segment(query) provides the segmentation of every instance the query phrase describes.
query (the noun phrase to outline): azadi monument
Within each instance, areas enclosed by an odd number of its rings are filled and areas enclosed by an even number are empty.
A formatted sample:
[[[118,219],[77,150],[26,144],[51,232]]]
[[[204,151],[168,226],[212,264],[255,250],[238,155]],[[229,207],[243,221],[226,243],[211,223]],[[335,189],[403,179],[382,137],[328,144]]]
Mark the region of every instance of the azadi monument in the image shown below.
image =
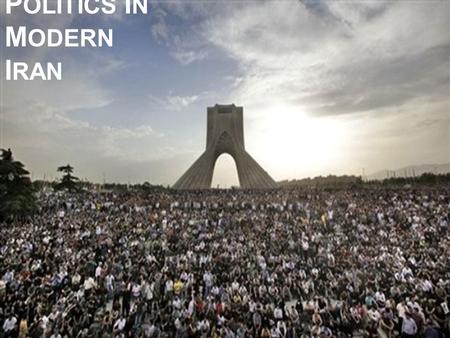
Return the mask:
[[[207,138],[206,149],[203,153],[174,185],[173,188],[183,190],[207,189],[211,188],[212,179],[216,160],[222,153],[227,153],[234,158],[236,165],[241,189],[272,189],[277,187],[276,183],[269,175],[247,152],[244,145],[243,116],[243,108],[233,105],[217,105],[207,108]]]

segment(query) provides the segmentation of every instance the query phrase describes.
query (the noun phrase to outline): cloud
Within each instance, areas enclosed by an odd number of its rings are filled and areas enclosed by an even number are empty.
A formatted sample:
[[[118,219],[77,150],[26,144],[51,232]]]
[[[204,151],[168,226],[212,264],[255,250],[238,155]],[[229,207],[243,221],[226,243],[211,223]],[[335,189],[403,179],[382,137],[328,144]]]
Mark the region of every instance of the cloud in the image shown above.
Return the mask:
[[[311,114],[324,115],[368,112],[381,107],[401,104],[418,96],[425,96],[443,100],[448,96],[449,69],[449,2],[438,2],[430,6],[424,3],[398,2],[368,2],[348,4],[344,2],[308,2],[302,3],[287,1],[279,2],[267,1],[263,2],[252,2],[229,15],[217,16],[203,23],[204,35],[210,42],[239,62],[244,72],[243,78],[230,96],[251,106],[263,106],[269,100],[300,105]]]
[[[203,60],[207,55],[208,54],[204,51],[197,52],[192,50],[183,50],[183,48],[179,48],[176,50],[171,52],[170,55],[180,63],[184,65],[187,65],[193,62]]]
[[[168,28],[165,22],[163,21],[159,21],[152,25],[151,31],[153,36],[153,37],[159,41],[164,41],[168,39]]]
[[[370,112],[384,107],[399,106],[418,97],[427,97],[434,100],[444,100],[448,97],[449,87],[449,78],[447,70],[449,66],[448,59],[448,52],[450,45],[438,45],[421,52],[393,58],[388,61],[384,60],[373,60],[368,68],[364,63],[355,63],[346,67],[342,67],[333,75],[341,79],[341,83],[337,86],[302,94],[293,103],[307,102],[310,111],[317,114],[342,114],[358,112]]]
[[[180,108],[180,109],[188,106],[194,102],[198,99],[198,96],[167,96],[167,99],[170,105],[176,108]]]
[[[8,142],[5,146],[11,147],[16,158],[24,162],[27,168],[32,171],[34,179],[53,179],[57,178],[56,168],[62,164],[69,163],[75,166],[75,175],[81,178],[100,182],[104,179],[109,182],[140,182],[149,181],[153,183],[172,184],[180,173],[180,163],[187,166],[193,155],[185,150],[183,146],[175,148],[167,145],[164,134],[147,125],[142,125],[134,128],[114,127],[106,124],[97,126],[89,123],[71,118],[66,113],[34,102],[19,110],[4,109],[2,119],[4,135]]]
[[[185,108],[189,106],[195,102],[199,99],[198,95],[187,96],[171,95],[171,94],[161,98],[153,95],[149,95],[150,105],[154,108],[162,110],[175,111],[180,111]]]
[[[168,40],[169,38],[169,28],[166,22],[166,18],[167,14],[162,8],[156,8],[152,10],[152,15],[154,22],[151,27],[151,32],[153,36],[156,40],[160,42],[164,42]]]
[[[65,112],[56,110],[38,103],[34,103],[20,109],[6,109],[3,114],[5,137],[8,142],[7,147],[11,145],[18,158],[26,158],[27,165],[31,165],[32,170],[38,173],[51,172],[60,164],[66,162],[72,163],[77,167],[81,164],[85,164],[84,168],[85,174],[91,177],[100,168],[107,172],[115,172],[116,178],[120,180],[116,169],[126,162],[131,167],[161,161],[165,161],[176,155],[177,151],[164,145],[164,135],[148,125],[142,125],[135,128],[114,127],[105,124],[98,126],[82,121],[70,118]],[[108,169],[102,161],[109,163],[112,167]],[[39,159],[35,153],[42,153],[43,157]],[[123,181],[127,171],[123,171],[121,180]],[[88,164],[93,165],[90,169]],[[47,161],[42,159],[48,157]],[[151,150],[148,145],[152,145]]]
[[[169,3],[153,7],[152,15],[153,22],[151,26],[151,31],[152,35],[157,42],[167,47],[169,51],[170,56],[183,65],[187,65],[205,59],[208,54],[208,50],[207,41],[203,39],[202,32],[196,30],[201,27],[195,25],[191,25],[193,19],[192,10],[199,6],[184,6],[183,4]],[[176,24],[168,22],[168,11],[171,11],[171,15],[176,17]],[[190,25],[189,29],[185,28]],[[185,9],[180,11],[180,8]]]

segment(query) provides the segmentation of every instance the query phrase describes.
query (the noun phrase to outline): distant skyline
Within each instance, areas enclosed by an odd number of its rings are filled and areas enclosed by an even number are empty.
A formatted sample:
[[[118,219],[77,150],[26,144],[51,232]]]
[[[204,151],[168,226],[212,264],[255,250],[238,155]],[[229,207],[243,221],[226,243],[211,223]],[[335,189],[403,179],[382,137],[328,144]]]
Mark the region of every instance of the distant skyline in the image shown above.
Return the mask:
[[[2,68],[0,147],[12,149],[16,159],[21,160],[32,173],[34,179],[57,177],[56,167],[69,163],[74,166],[76,176],[94,181],[143,182],[172,185],[203,151],[206,137],[206,106],[232,103],[244,107],[245,144],[248,151],[275,180],[280,180],[332,174],[366,174],[413,165],[450,163],[450,3],[446,1],[218,1],[200,1],[149,1],[149,14],[136,16],[31,16],[27,14],[5,15],[4,4],[0,10],[2,40],[5,35],[5,26],[25,24],[35,28],[114,28],[114,47],[98,49],[42,48],[9,49],[2,46],[1,59],[12,58],[30,61],[63,61],[65,78],[59,82],[6,82]],[[228,186],[237,184],[237,174],[232,159],[223,154],[219,161],[212,185]]]

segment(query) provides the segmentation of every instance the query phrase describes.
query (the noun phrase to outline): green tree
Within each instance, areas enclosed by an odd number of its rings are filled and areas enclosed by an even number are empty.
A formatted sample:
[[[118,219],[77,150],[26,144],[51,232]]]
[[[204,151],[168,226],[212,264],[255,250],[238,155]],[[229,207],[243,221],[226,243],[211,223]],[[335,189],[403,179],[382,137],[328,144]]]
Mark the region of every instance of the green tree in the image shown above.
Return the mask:
[[[79,179],[76,177],[72,175],[74,169],[75,168],[68,164],[67,165],[58,167],[56,171],[64,173],[60,181],[56,184],[55,189],[58,190],[63,190],[65,189],[69,191],[78,191],[79,189]]]
[[[14,160],[11,150],[0,149],[0,219],[5,220],[19,216],[25,216],[31,214],[36,208],[36,200],[31,180],[29,176],[29,173],[21,162]]]

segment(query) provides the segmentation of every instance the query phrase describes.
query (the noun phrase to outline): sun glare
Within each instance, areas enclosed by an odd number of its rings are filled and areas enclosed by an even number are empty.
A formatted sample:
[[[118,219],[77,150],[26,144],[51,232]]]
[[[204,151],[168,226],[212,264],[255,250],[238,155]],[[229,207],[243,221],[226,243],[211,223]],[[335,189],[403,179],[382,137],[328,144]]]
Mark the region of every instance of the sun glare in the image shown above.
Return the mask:
[[[345,142],[345,125],[334,118],[309,116],[298,107],[276,106],[266,110],[257,124],[255,139],[256,152],[264,162],[269,166],[275,177],[296,177],[310,175],[327,174],[337,167],[342,158],[340,149]]]

